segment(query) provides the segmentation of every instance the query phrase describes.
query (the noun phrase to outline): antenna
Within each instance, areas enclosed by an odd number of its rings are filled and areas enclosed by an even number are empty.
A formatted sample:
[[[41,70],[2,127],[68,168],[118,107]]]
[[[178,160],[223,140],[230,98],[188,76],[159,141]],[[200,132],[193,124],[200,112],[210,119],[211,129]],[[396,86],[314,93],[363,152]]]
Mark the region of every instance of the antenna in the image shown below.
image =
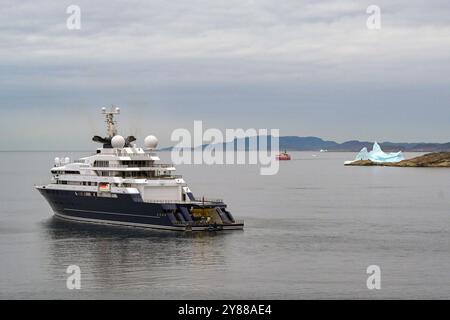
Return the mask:
[[[106,118],[107,127],[107,131],[110,138],[111,138],[117,135],[116,121],[114,119],[114,115],[120,114],[120,108],[113,105],[112,105],[109,111],[104,107],[102,109],[102,114],[104,114]]]

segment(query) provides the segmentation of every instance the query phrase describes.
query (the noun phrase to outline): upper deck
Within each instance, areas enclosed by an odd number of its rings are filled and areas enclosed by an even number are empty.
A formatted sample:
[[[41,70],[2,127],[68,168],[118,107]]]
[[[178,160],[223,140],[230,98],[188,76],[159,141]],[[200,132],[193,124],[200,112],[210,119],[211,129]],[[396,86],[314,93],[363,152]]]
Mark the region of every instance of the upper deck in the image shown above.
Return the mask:
[[[138,178],[180,178],[172,175],[172,172],[176,170],[172,164],[157,163],[160,159],[155,152],[158,142],[157,138],[151,135],[146,137],[144,141],[145,149],[140,147],[133,143],[137,139],[133,136],[123,137],[118,135],[117,124],[114,118],[115,115],[120,114],[120,108],[113,108],[109,111],[102,107],[102,112],[106,118],[107,130],[108,136],[103,138],[99,136],[94,136],[93,141],[104,144],[102,148],[97,148],[96,154],[76,160],[72,163],[66,158],[62,160],[56,158],[54,167],[51,173],[56,173],[63,174],[68,172],[72,174],[77,173],[86,175],[109,176],[116,176],[126,178],[134,177]]]

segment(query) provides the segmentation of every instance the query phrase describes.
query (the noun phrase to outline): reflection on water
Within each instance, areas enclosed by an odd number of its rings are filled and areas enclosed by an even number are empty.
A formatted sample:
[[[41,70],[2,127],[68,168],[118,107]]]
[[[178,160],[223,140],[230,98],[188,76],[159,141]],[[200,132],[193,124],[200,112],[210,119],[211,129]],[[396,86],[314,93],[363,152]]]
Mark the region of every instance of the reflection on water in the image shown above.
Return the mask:
[[[64,221],[56,218],[52,218],[42,224],[45,232],[45,241],[49,246],[49,265],[59,270],[66,265],[75,264],[81,267],[89,286],[93,288],[98,287],[104,288],[121,286],[139,279],[140,286],[149,285],[160,283],[163,278],[170,278],[173,272],[178,280],[183,279],[183,273],[177,273],[187,267],[206,271],[210,269],[223,269],[226,264],[225,260],[227,249],[227,238],[233,232],[177,232],[127,227],[106,226]]]

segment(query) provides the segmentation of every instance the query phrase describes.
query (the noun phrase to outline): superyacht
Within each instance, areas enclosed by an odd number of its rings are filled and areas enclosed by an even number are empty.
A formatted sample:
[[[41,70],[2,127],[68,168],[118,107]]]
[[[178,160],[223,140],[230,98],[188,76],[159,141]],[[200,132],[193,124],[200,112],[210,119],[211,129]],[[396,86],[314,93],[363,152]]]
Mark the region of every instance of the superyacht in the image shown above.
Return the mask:
[[[107,129],[107,137],[94,136],[93,141],[101,144],[95,154],[71,162],[69,158],[57,158],[51,171],[52,179],[48,185],[35,186],[48,202],[57,218],[82,222],[185,231],[201,231],[243,229],[245,222],[235,219],[221,199],[196,198],[181,175],[174,175],[175,167],[171,164],[162,164],[155,151],[159,141],[154,135],[147,136],[144,141],[144,149],[135,145],[136,138],[132,136],[124,137],[118,134],[115,116],[120,114],[120,108],[114,107],[109,110],[102,108],[102,112],[106,119]]]

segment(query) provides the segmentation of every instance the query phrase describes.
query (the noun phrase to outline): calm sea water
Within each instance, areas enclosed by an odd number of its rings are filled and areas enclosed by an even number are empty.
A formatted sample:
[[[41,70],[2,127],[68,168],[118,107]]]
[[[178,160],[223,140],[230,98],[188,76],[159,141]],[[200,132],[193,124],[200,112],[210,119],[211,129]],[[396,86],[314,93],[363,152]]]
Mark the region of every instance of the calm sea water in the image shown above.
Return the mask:
[[[246,219],[245,231],[198,233],[184,233],[101,226],[62,222],[53,219],[51,209],[32,185],[48,182],[50,167],[55,156],[82,157],[85,153],[43,153],[0,153],[0,298],[87,299],[105,298],[194,299],[242,299],[409,298],[450,298],[450,169],[431,169],[344,167],[342,162],[355,156],[350,153],[293,153],[293,161],[281,163],[280,173],[274,176],[260,176],[256,166],[180,166],[178,172],[183,174],[195,194],[224,198],[236,217]],[[73,264],[80,265],[82,290],[66,290],[66,267]],[[381,290],[368,291],[366,268],[374,264],[381,267]]]

